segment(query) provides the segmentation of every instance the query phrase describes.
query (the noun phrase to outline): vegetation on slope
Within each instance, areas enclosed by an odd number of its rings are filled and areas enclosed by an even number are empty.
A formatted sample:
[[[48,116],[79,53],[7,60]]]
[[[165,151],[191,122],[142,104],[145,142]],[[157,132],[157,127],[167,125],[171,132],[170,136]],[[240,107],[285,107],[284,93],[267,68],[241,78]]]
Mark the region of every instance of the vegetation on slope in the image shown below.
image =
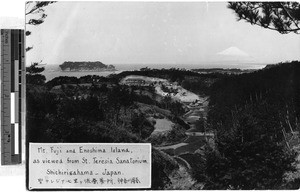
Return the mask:
[[[213,85],[210,97],[210,109],[208,118],[210,127],[216,131],[216,150],[212,150],[207,156],[207,161],[211,163],[206,165],[207,175],[210,181],[207,186],[208,189],[279,189],[286,184],[285,178],[285,173],[295,171],[295,159],[296,155],[292,148],[288,135],[294,135],[299,138],[298,132],[300,128],[298,123],[300,104],[299,100],[300,86],[299,87],[300,80],[298,75],[300,70],[300,62],[291,62],[282,64],[266,69],[251,73],[228,77],[220,80]]]
[[[182,166],[177,163],[175,159],[158,150],[153,149],[152,180],[152,189],[268,189],[297,188],[297,177],[287,182],[286,173],[294,173],[295,154],[289,140],[294,133],[297,137],[299,113],[299,67],[299,62],[290,62],[251,73],[236,75],[206,76],[206,92],[210,97],[210,102],[207,126],[216,133],[215,138],[215,148],[204,147],[201,153],[180,153],[180,157],[189,162],[191,169],[184,174]],[[202,88],[196,86],[203,76],[195,73],[177,70],[148,70],[140,72],[126,72],[109,77],[87,76],[78,78],[74,77],[58,77],[46,83],[42,81],[37,81],[29,74],[32,79],[27,87],[27,119],[29,142],[145,142],[150,141],[156,145],[172,144],[184,137],[184,131],[189,127],[180,117],[184,112],[181,105],[167,98],[155,95],[154,89],[150,87],[144,87],[119,85],[118,81],[123,75],[135,73],[139,75],[146,73],[150,76],[170,79],[172,75],[182,72],[181,84],[186,81],[186,86],[192,85],[190,90]],[[153,117],[168,119],[177,125],[163,138],[150,136],[154,130]],[[201,146],[205,145],[205,141],[200,141],[193,151]],[[188,151],[183,145],[179,150]],[[182,187],[177,185],[182,182]]]

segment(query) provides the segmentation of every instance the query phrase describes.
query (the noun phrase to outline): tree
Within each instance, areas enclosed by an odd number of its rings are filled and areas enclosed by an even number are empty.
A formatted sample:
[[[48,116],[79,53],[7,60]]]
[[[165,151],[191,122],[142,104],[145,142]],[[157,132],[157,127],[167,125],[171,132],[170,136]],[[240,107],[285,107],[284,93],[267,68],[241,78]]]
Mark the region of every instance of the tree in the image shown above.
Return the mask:
[[[46,15],[45,12],[44,8],[49,5],[55,3],[55,1],[28,1],[27,3],[26,1],[25,16],[31,15],[29,14],[33,15],[37,16],[37,17],[29,19],[27,23],[26,21],[26,24],[33,25],[39,25],[43,23],[45,18],[47,17],[47,13]],[[26,31],[26,34],[27,36],[31,34],[31,32],[30,31]]]
[[[56,2],[52,1],[29,1],[27,2],[26,3],[25,14],[26,18],[26,20],[29,15],[34,15],[35,17],[28,20],[29,21],[24,24],[29,25],[38,25],[42,24],[47,16],[44,9],[47,6]],[[42,62],[33,62],[30,67],[26,67],[27,74],[26,75],[27,83],[29,84],[33,84],[40,85],[44,84],[46,80],[45,76],[40,74],[40,73],[44,71],[45,67],[38,67],[38,65]],[[26,47],[26,52],[32,49],[34,47],[32,46],[28,46],[30,47]],[[27,36],[31,35],[31,31],[26,31],[25,34]]]
[[[284,177],[286,172],[292,172],[296,170],[294,163],[296,155],[292,150],[287,150],[285,143],[275,139],[277,134],[280,134],[281,127],[277,127],[273,117],[267,113],[271,111],[270,106],[265,102],[261,102],[254,106],[251,103],[244,108],[240,108],[232,114],[233,128],[225,132],[217,130],[218,134],[216,141],[218,148],[214,151],[210,150],[206,151],[206,171],[207,181],[206,189],[279,189],[285,184]],[[262,114],[268,114],[263,116]]]
[[[24,24],[29,25],[34,25],[34,26],[42,24],[47,16],[47,14],[45,14],[45,12],[44,8],[49,5],[55,3],[55,1],[27,1],[25,7],[26,5],[25,11],[26,21],[30,14],[36,16],[33,18],[31,18]],[[27,36],[31,35],[31,31],[26,31],[25,34]],[[34,47],[30,46],[32,47],[26,47],[26,51],[28,51],[32,49]]]
[[[41,73],[46,69],[43,67],[38,67],[39,63],[35,62],[28,67],[26,67],[26,80],[27,84],[42,85],[44,84],[46,80],[45,76],[40,74]]]
[[[300,34],[300,4],[296,2],[228,2],[228,8],[232,9],[236,14],[238,18],[238,21],[243,19],[253,25],[257,25],[268,29],[277,31],[282,34],[286,34],[292,32],[297,33],[295,34]]]
[[[26,67],[26,73],[28,74],[35,75],[33,74],[38,74],[44,71],[44,67],[38,67],[39,63],[35,62],[33,63],[28,67]]]

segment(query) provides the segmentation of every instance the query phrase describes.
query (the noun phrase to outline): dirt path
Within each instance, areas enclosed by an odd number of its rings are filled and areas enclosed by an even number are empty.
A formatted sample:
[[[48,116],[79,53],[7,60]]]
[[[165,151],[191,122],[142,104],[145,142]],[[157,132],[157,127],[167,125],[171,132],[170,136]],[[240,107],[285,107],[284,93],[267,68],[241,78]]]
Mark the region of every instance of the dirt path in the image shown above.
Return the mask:
[[[201,100],[196,103],[186,103],[186,107],[189,108],[189,111],[183,115],[183,119],[186,123],[190,125],[190,129],[185,132],[185,133],[188,137],[186,138],[184,142],[162,147],[158,147],[158,149],[163,150],[173,150],[175,156],[186,153],[194,153],[195,151],[200,149],[205,143],[207,137],[214,137],[213,133],[206,133],[202,132],[199,130],[197,130],[197,121],[201,118],[206,118],[208,103],[208,97],[199,97],[200,99]]]

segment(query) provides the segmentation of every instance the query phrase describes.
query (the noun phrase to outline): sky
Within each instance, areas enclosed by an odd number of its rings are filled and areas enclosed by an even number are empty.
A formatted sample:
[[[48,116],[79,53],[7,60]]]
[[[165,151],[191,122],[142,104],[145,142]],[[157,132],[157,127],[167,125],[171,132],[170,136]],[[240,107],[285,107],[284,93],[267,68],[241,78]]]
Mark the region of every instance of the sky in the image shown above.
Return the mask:
[[[232,61],[236,62],[236,67],[242,68],[245,63],[265,64],[291,60],[300,60],[300,35],[292,34],[283,35],[275,31],[268,30],[242,21],[238,22],[233,11],[226,7],[227,2],[103,2],[59,2],[49,6],[45,9],[48,16],[43,24],[36,26],[26,26],[32,33],[27,39],[27,45],[35,47],[27,53],[27,64],[41,60],[48,65],[55,64],[60,64],[66,61],[100,61],[106,64],[148,64],[160,66],[165,64],[188,65],[200,65],[204,63],[217,63],[226,66]]]

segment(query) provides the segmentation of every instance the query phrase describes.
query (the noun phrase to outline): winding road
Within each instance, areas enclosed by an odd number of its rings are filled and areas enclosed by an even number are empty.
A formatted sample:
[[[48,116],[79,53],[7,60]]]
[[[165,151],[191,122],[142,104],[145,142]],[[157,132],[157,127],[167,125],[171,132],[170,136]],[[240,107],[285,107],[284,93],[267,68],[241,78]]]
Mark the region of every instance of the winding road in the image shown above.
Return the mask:
[[[190,110],[185,114],[184,114],[182,118],[186,123],[190,125],[190,129],[189,129],[184,133],[188,136],[183,142],[172,145],[160,147],[156,147],[159,149],[163,151],[169,150],[167,151],[173,150],[174,157],[177,157],[182,154],[187,153],[193,153],[198,150],[201,150],[201,148],[206,142],[208,137],[209,138],[213,138],[215,134],[206,132],[201,132],[197,126],[198,121],[202,118],[206,120],[208,104],[209,97],[199,97],[201,101],[190,103],[185,103],[186,107]]]

